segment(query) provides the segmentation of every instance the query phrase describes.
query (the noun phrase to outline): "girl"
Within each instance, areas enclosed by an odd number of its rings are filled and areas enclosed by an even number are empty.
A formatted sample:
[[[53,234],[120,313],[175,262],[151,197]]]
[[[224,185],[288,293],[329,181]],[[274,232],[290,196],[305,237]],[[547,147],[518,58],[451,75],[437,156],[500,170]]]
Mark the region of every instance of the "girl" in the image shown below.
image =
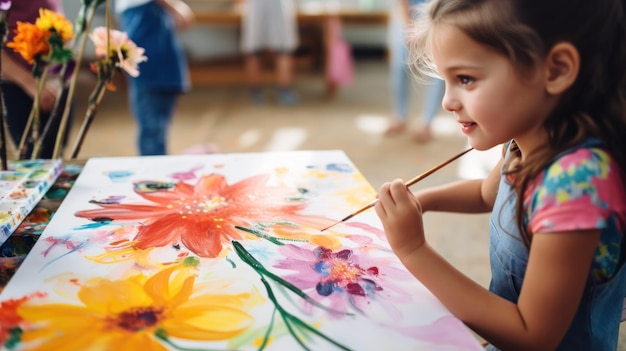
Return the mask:
[[[454,114],[473,148],[484,151],[501,143],[506,144],[502,160],[485,180],[464,181],[425,190],[412,195],[400,179],[382,185],[376,210],[395,253],[407,268],[445,304],[448,309],[490,343],[486,349],[525,350],[616,350],[620,318],[626,287],[624,235],[626,225],[626,12],[624,0],[434,0],[424,6],[409,39],[415,67],[429,73],[435,68],[447,84],[442,106]],[[422,217],[426,211],[449,211],[471,213],[491,211],[490,229],[492,281],[488,291],[456,270],[430,247],[424,237]]]

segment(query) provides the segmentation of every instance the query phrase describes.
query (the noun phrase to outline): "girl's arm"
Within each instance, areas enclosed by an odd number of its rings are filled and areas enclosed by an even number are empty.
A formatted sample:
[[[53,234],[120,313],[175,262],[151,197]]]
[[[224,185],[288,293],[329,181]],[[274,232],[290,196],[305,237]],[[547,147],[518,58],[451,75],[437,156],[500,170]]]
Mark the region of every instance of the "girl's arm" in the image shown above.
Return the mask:
[[[448,184],[422,190],[415,193],[416,197],[421,204],[422,212],[433,211],[468,213],[481,213],[491,211],[495,200],[499,183],[502,164],[502,159],[493,169],[485,179],[469,180],[459,181]]]
[[[513,303],[496,295],[474,282],[454,268],[428,245],[403,256],[402,262],[450,311],[481,336],[500,349],[509,350],[554,350],[561,341],[574,317],[584,289],[590,266],[600,235],[599,231],[583,231],[578,232],[538,234],[534,236],[528,268],[518,302]]]
[[[400,179],[382,186],[375,209],[382,222],[390,244],[395,253],[410,272],[426,286],[451,312],[488,341],[500,348],[510,350],[552,350],[559,344],[574,317],[583,292],[592,259],[600,237],[599,230],[538,234],[533,236],[527,270],[519,301],[515,304],[492,293],[460,272],[438,254],[425,242],[420,204],[406,188]]]

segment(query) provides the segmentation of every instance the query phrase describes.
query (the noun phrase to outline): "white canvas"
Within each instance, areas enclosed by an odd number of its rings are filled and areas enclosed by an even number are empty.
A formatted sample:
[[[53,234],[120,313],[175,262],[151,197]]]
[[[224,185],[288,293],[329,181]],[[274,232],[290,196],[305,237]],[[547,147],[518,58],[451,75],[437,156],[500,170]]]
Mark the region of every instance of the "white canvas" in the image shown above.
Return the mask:
[[[375,191],[342,151],[296,151],[290,152],[113,158],[90,158],[75,184],[26,260],[1,294],[0,340],[6,349],[79,350],[482,350],[472,333],[436,300],[399,262],[388,247],[376,213],[372,209],[325,231],[319,231],[375,199]]]

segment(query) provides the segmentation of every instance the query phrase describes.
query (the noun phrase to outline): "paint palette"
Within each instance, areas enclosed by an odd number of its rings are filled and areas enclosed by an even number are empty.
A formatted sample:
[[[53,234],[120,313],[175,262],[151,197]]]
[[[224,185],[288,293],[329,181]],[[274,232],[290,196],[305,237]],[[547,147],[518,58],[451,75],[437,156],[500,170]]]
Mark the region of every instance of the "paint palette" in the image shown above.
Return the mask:
[[[23,220],[41,199],[62,171],[62,162],[59,158],[55,160],[17,160],[8,162],[8,170],[4,171],[0,171],[0,244],[4,243]]]

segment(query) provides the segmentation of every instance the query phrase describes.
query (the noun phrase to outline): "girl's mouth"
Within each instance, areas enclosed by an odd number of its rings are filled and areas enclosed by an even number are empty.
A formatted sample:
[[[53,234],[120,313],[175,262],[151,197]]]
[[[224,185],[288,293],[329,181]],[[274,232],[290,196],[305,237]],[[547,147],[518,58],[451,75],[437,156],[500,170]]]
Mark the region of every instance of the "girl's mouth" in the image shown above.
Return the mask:
[[[473,122],[461,122],[461,129],[464,134],[467,134],[477,127],[477,124]]]

